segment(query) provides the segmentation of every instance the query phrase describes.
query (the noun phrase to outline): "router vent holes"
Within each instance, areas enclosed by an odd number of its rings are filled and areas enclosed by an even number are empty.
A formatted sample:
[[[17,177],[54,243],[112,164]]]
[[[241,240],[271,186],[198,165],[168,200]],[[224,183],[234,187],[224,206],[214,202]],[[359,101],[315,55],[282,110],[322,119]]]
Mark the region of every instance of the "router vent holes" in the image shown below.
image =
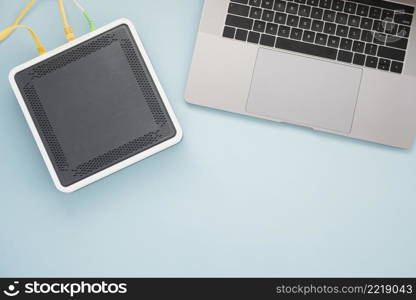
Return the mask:
[[[114,162],[129,155],[130,154],[149,147],[158,142],[162,136],[159,133],[159,131],[155,131],[147,134],[130,142],[110,151],[87,162],[82,164],[72,171],[74,172],[74,176],[84,176],[100,168],[104,165],[106,165]]]
[[[92,41],[85,45],[80,46],[72,50],[65,54],[59,56],[53,59],[34,68],[30,75],[34,78],[40,78],[61,68],[67,65],[93,53],[101,49],[110,45],[119,40],[115,38],[115,34],[108,34],[104,36]]]
[[[64,154],[56,136],[52,126],[49,121],[42,104],[36,91],[33,85],[27,84],[23,90],[25,96],[29,103],[39,125],[41,129],[41,131],[49,146],[53,156],[54,156],[55,162],[58,168],[63,171],[67,170],[68,164]]]
[[[130,40],[126,39],[121,39],[121,46],[127,58],[133,72],[136,78],[136,80],[142,91],[155,121],[159,125],[167,125],[167,120],[166,116],[161,107],[155,94],[156,92],[152,87],[148,79],[141,63],[133,45]]]

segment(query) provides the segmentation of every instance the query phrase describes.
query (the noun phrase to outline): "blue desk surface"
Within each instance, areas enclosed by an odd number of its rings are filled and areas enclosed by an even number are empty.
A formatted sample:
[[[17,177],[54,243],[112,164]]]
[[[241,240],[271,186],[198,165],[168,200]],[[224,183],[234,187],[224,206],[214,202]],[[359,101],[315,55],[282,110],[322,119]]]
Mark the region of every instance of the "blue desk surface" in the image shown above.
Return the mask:
[[[81,0],[99,26],[121,17],[129,18],[136,25],[162,83],[184,129],[185,137],[181,144],[70,195],[62,194],[55,189],[15,98],[9,86],[7,76],[11,68],[36,56],[33,43],[26,32],[20,30],[0,46],[0,114],[1,156],[0,235],[0,276],[304,276],[416,276],[416,150],[404,151],[298,128],[188,105],[184,100],[184,92],[203,0],[137,0],[109,1]],[[35,28],[49,50],[65,42],[56,0],[41,0],[23,22]],[[24,1],[0,1],[0,28],[6,27],[20,11]],[[67,9],[76,34],[86,33],[87,27],[78,11],[68,2]]]

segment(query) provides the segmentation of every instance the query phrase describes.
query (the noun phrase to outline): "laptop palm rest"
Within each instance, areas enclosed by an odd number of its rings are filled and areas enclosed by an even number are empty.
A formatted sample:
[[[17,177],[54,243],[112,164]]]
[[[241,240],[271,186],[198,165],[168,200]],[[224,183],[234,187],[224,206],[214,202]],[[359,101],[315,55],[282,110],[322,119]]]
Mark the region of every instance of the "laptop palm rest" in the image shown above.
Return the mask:
[[[357,101],[359,93],[362,75],[362,69],[350,66],[278,51],[260,48],[257,59],[247,106],[247,112],[253,114],[281,121],[340,132],[346,134],[350,133]]]

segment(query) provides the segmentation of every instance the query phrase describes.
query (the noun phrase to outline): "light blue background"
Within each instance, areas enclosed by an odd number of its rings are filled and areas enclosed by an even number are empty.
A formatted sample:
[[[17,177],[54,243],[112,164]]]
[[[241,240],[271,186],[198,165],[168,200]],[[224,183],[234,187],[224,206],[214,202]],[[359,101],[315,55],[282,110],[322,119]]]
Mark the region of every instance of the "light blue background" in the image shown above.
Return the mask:
[[[184,100],[184,91],[203,0],[80,0],[100,26],[121,17],[128,17],[136,25],[162,83],[184,129],[185,137],[181,144],[68,196],[56,191],[8,83],[7,76],[11,68],[36,56],[33,43],[25,31],[19,31],[0,46],[0,84],[1,184],[0,207],[0,276],[318,276],[416,276],[416,152],[400,150],[293,127],[188,105]],[[41,0],[23,23],[34,27],[49,50],[65,42],[55,0]],[[0,29],[8,26],[26,1],[0,0]],[[86,33],[87,27],[78,11],[68,2],[68,14],[77,34]]]

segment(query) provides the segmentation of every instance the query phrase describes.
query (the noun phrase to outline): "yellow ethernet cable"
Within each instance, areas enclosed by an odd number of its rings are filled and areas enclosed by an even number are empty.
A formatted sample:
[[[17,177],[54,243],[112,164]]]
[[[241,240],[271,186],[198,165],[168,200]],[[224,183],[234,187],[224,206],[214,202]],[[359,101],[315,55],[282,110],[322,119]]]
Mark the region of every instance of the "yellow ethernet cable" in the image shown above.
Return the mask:
[[[29,2],[21,12],[15,20],[13,24],[14,25],[18,25],[24,17],[28,12],[33,5],[38,0],[30,0]]]
[[[38,0],[30,0],[28,3],[20,13],[11,26],[5,29],[1,32],[0,33],[0,41],[3,41],[9,37],[13,32],[15,30],[19,28],[23,28],[27,30],[31,35],[36,45],[39,55],[42,55],[46,53],[45,47],[44,47],[39,38],[34,31],[30,27],[23,25],[19,24],[28,12],[33,5]]]
[[[38,0],[30,0],[28,3],[20,13],[11,26],[11,27],[14,26],[19,25],[19,24],[30,9],[35,3]],[[7,34],[5,36],[4,35],[2,40],[3,40],[9,37],[10,35],[17,27],[9,31],[7,28],[4,32],[6,32],[7,29]]]
[[[46,53],[46,51],[38,36],[36,34],[30,27],[23,25],[13,25],[0,32],[0,41],[2,41],[6,39],[15,29],[19,28],[23,28],[27,30],[31,35],[36,45],[39,55],[42,55]]]
[[[71,26],[69,25],[65,10],[64,3],[63,5],[63,0],[58,0],[58,2],[62,19],[64,25],[64,29],[65,35],[68,41],[71,41],[75,39],[75,35],[74,34]]]
[[[87,21],[89,25],[90,30],[91,32],[97,29],[93,21],[89,15],[86,11],[80,4],[77,0],[73,0],[73,2],[79,9],[84,16]]]

